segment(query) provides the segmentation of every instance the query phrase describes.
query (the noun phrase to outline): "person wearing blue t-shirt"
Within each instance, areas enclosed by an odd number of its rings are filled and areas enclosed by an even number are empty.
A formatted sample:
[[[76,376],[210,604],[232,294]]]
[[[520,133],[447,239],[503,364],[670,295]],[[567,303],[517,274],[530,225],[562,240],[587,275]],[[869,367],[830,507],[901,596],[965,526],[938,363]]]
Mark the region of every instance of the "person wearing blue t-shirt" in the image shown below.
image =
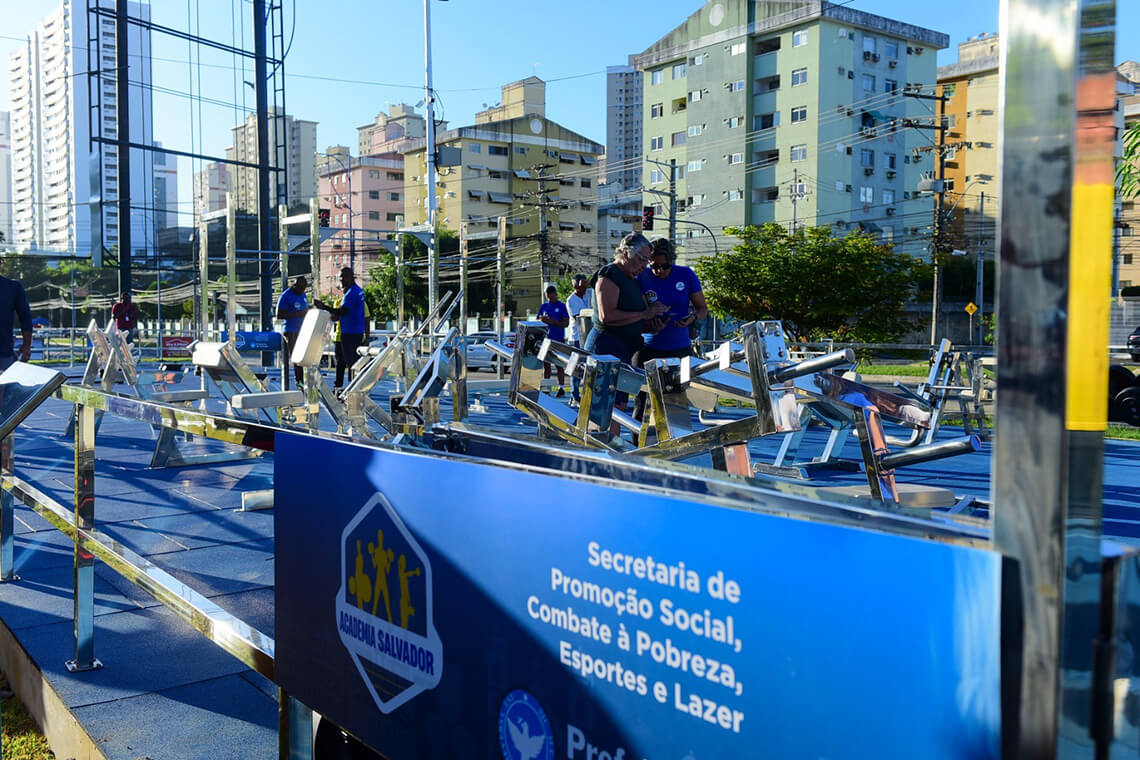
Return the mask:
[[[291,286],[282,293],[277,303],[276,312],[276,317],[284,321],[283,337],[286,355],[285,361],[287,366],[291,358],[305,314],[310,309],[306,295],[307,279],[303,276],[298,276]],[[302,382],[302,368],[294,365],[294,377],[299,386]]]
[[[339,321],[341,332],[341,341],[337,344],[335,389],[342,389],[346,371],[357,360],[357,350],[368,338],[369,332],[365,309],[363,290],[355,282],[355,277],[352,269],[344,266],[339,273],[344,295],[340,305],[334,307],[319,300],[314,300],[314,305],[329,312],[332,318]]]
[[[652,240],[652,253],[649,267],[639,275],[638,282],[648,302],[665,304],[669,310],[650,327],[659,327],[641,349],[635,354],[632,365],[641,368],[650,359],[684,357],[692,354],[690,326],[707,317],[708,311],[700,280],[692,269],[675,264],[676,253],[672,242],[664,238]],[[642,417],[647,396],[643,392],[638,394],[634,415],[639,421]]]
[[[539,307],[537,319],[548,325],[548,336],[552,341],[565,342],[565,328],[569,326],[570,318],[569,312],[565,304],[559,300],[556,286],[552,284],[546,288],[545,295],[548,300]],[[559,365],[557,369],[558,384],[555,395],[562,398],[565,394],[565,375],[563,367]],[[552,373],[550,363],[544,363],[544,379],[549,379]]]

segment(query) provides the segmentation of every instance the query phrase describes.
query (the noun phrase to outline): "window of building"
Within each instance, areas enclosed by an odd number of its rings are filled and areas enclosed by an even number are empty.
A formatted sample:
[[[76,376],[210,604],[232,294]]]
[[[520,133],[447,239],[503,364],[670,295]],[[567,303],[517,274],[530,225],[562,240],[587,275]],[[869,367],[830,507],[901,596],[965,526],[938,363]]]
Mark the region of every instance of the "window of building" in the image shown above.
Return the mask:
[[[884,47],[885,55],[890,59],[897,59],[899,55],[899,43],[896,41],[886,41]]]
[[[658,118],[663,116],[663,103],[657,103],[651,105],[651,118]]]
[[[592,185],[592,180],[587,178],[580,179],[580,186],[584,188],[590,188]]]
[[[685,145],[687,138],[687,134],[685,130],[672,133],[671,138],[671,145],[675,147],[676,146]]]
[[[897,158],[896,154],[892,153],[885,153],[884,156],[887,170],[892,170],[896,169]]]
[[[705,197],[704,193],[692,196],[689,196],[687,200],[687,206],[698,206],[702,205]]]
[[[523,155],[527,154],[527,148],[520,146],[516,146],[515,149],[516,154]]]
[[[896,94],[898,90],[898,81],[891,79],[885,79],[884,86],[884,93]]]
[[[379,221],[380,216],[379,211],[369,211],[368,216],[369,220]]]
[[[655,136],[651,138],[651,150],[655,151],[663,149],[663,136]]]
[[[650,180],[651,184],[660,183],[664,181],[664,175],[663,170],[657,169],[652,169],[650,172]]]
[[[379,179],[379,171],[377,170],[369,170],[369,178],[372,179]]]
[[[867,35],[863,35],[863,51],[869,53],[873,53],[877,52],[877,41],[875,37]]]
[[[792,86],[797,86],[807,84],[808,80],[808,75],[807,68],[800,68],[792,71]]]
[[[688,95],[689,102],[699,102],[702,98],[702,90],[698,90],[690,91]]]
[[[743,199],[743,192],[744,191],[737,189],[727,191],[727,199],[730,201],[738,201]]]
[[[659,85],[663,83],[663,70],[658,69],[651,72],[651,85]]]
[[[956,83],[950,83],[943,85],[943,92],[942,94],[946,97],[953,97],[956,93]]]
[[[871,91],[873,92],[876,86],[876,80],[874,75],[868,74],[863,74],[863,89],[866,91]]]
[[[945,192],[953,192],[955,188],[955,179],[945,179]]]
[[[892,189],[883,189],[882,192],[882,200],[883,204],[888,205],[895,203],[895,191]]]
[[[671,74],[673,80],[685,78],[687,73],[687,63],[677,63],[672,66]]]
[[[744,158],[744,154],[741,152],[731,154],[728,158],[728,164],[733,165],[743,163]]]
[[[860,154],[860,165],[865,168],[874,168],[875,162],[874,150],[870,149],[861,149]]]
[[[488,145],[488,151],[489,155],[494,155],[505,156],[509,154],[508,146],[494,145]]]
[[[695,55],[690,59],[691,65],[701,65],[707,61],[708,55],[707,53],[699,53]]]
[[[1122,265],[1133,265],[1133,254],[1129,253],[1124,253],[1126,254],[1122,254]]]
[[[699,160],[692,160],[688,161],[687,166],[687,170],[690,172],[700,171],[703,165],[703,161]]]
[[[369,193],[369,198],[375,200],[379,200],[379,190],[370,190]]]
[[[400,192],[390,191],[386,193],[386,197],[388,201],[402,201],[402,195]]]
[[[730,92],[740,92],[744,91],[745,87],[745,80],[742,79],[728,84],[728,88]]]
[[[790,161],[803,161],[807,159],[807,148],[806,144],[792,145],[790,151]]]
[[[398,172],[389,171],[387,174],[387,179],[391,181],[404,181],[404,175],[402,172]]]
[[[945,150],[945,161],[952,161],[956,160],[957,145],[950,145]]]
[[[807,106],[799,106],[791,109],[791,123],[797,123],[807,121]]]
[[[743,41],[738,43],[733,43],[730,47],[730,55],[733,56],[740,55],[744,53],[746,49],[746,45]]]
[[[688,136],[692,137],[701,136],[703,129],[703,125],[698,124],[696,125],[692,125],[688,127]]]
[[[873,203],[874,189],[872,186],[861,186],[860,191],[860,200],[864,203]]]
[[[475,143],[469,143],[468,146],[469,152],[479,154],[477,153],[481,153],[481,144]]]
[[[393,212],[387,212],[386,215],[386,221],[391,222],[397,222],[399,218],[400,214]]]
[[[807,30],[800,30],[793,33],[793,47],[798,47],[806,45],[809,39]]]

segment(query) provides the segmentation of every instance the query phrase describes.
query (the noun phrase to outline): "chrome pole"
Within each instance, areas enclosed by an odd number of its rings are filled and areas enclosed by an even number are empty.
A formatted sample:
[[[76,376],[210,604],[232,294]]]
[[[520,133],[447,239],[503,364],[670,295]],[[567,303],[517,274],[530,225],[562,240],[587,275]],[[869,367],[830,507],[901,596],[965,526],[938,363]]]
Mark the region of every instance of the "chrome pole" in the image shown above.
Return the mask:
[[[0,491],[0,581],[5,582],[19,580],[19,576],[15,574],[14,561],[14,496],[9,489],[5,488]],[[0,477],[7,479],[13,475],[12,457],[13,453],[13,435],[9,434],[0,439]]]
[[[75,658],[65,663],[70,673],[101,668],[103,664],[94,657],[94,555],[81,546],[81,532],[94,528],[95,407],[77,402],[75,410],[74,445],[74,502],[76,531],[74,549],[74,587],[73,596],[74,612]]]

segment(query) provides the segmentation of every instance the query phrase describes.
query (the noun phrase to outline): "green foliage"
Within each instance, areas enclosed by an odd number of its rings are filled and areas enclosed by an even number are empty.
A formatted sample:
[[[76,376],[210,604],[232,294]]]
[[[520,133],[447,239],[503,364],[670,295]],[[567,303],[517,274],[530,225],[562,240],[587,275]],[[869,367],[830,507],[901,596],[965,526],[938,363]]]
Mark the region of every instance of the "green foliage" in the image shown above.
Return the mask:
[[[2,743],[5,758],[16,760],[50,760],[55,757],[39,728],[18,699],[13,697],[3,700],[2,717],[3,732]]]
[[[572,273],[567,273],[554,281],[560,301],[565,302],[573,292],[573,288]],[[545,292],[542,299],[545,301]]]
[[[845,340],[875,342],[894,340],[906,333],[912,326],[902,311],[929,267],[910,256],[894,252],[891,246],[877,244],[871,236],[860,232],[836,239],[828,227],[803,228],[792,234],[778,224],[769,223],[759,227],[729,228],[725,231],[741,240],[727,254],[699,259],[695,268],[702,281],[709,307],[717,316],[739,320],[780,319],[791,334],[802,339],[835,338]]]
[[[396,319],[398,310],[397,265],[395,257],[392,253],[381,252],[377,263],[368,270],[368,283],[364,289],[364,294],[372,319],[382,322]],[[419,317],[425,315],[427,310],[427,288],[416,268],[405,267],[403,271],[403,280],[405,292],[405,317]]]
[[[1116,179],[1121,198],[1128,199],[1140,197],[1140,122],[1134,122],[1125,131],[1122,137],[1123,149],[1123,154],[1116,168]]]

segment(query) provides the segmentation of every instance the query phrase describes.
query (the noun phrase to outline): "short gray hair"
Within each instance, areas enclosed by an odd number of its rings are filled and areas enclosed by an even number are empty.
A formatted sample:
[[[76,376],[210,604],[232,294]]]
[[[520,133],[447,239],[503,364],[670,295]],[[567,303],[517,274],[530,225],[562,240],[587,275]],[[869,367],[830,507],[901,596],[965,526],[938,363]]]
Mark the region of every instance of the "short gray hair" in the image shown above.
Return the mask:
[[[615,251],[615,259],[629,260],[634,251],[642,247],[651,247],[650,241],[644,235],[639,232],[634,232],[628,234],[621,239]]]

